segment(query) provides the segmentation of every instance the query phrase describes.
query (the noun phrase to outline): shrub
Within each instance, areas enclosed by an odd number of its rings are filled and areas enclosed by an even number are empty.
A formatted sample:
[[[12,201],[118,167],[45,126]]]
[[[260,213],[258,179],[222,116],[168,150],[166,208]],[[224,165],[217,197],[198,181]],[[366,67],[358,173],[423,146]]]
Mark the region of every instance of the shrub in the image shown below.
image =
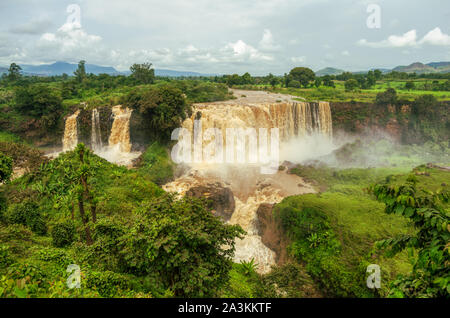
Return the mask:
[[[357,80],[353,79],[348,79],[350,80],[345,81],[345,90],[348,91],[353,91],[359,87],[359,84]]]
[[[174,165],[169,157],[167,149],[159,144],[157,141],[150,146],[142,156],[142,160],[140,164],[140,169],[144,174],[149,176],[151,181],[159,185],[165,184],[170,181],[173,177]]]
[[[51,230],[52,242],[55,247],[63,247],[69,245],[74,241],[75,235],[75,227],[72,221],[71,220],[67,220],[67,221],[62,222],[55,225]]]
[[[13,162],[12,158],[9,157],[0,152],[0,183],[7,182],[9,179],[12,173],[13,166]]]
[[[62,100],[57,91],[52,89],[48,86],[43,84],[34,84],[36,85],[25,86],[17,88],[16,93],[15,91],[16,106],[18,110],[26,114],[36,117],[40,117],[46,115],[50,115],[59,113],[62,109]]]
[[[13,260],[10,255],[9,247],[5,245],[0,245],[0,268],[4,268],[8,266],[13,263]]]
[[[229,272],[232,266],[232,259],[234,252],[235,237],[241,237],[244,232],[240,226],[225,224],[209,210],[205,208],[205,203],[198,199],[186,197],[177,201],[172,194],[145,202],[136,212],[136,220],[131,229],[121,239],[119,246],[120,252],[129,267],[128,272],[133,272],[143,276],[153,273],[158,274],[161,282],[169,289],[174,291],[175,296],[197,297],[212,296],[229,280]]]
[[[376,103],[379,105],[392,105],[396,104],[397,100],[397,94],[396,90],[392,88],[388,88],[385,92],[378,93],[376,96]]]
[[[412,112],[415,116],[420,117],[424,116],[423,117],[427,118],[432,119],[435,112],[435,108],[438,103],[438,102],[435,96],[431,95],[422,95],[415,99],[413,103],[412,104]]]
[[[127,278],[122,275],[109,271],[101,272],[97,272],[93,271],[87,273],[86,280],[86,288],[97,290],[102,297],[113,297],[117,294],[120,289],[125,289],[129,288],[127,281]]]
[[[47,233],[47,227],[43,218],[40,212],[36,203],[31,201],[24,201],[26,202],[15,204],[9,206],[6,215],[6,219],[8,223],[13,224],[21,224],[26,226],[30,228],[34,232],[38,234],[43,235]]]
[[[289,82],[288,87],[295,88],[301,88],[301,84],[300,82],[296,80],[293,80]]]

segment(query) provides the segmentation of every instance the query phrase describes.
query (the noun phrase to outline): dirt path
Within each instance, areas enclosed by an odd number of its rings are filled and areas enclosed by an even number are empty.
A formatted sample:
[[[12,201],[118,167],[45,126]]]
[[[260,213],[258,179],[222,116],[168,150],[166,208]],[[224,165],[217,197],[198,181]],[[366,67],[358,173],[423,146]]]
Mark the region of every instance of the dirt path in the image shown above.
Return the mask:
[[[304,100],[303,98],[286,94],[274,93],[266,91],[248,90],[230,89],[233,93],[236,98],[231,100],[214,102],[210,103],[198,103],[193,105],[209,105],[213,104],[230,105],[238,105],[265,104],[269,104],[285,102],[296,102],[295,98]]]

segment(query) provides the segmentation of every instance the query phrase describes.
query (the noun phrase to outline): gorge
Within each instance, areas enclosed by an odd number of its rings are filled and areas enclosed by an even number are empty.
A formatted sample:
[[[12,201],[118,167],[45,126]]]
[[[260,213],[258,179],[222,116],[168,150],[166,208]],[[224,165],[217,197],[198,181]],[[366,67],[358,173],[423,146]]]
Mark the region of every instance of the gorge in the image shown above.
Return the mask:
[[[221,215],[223,220],[231,224],[239,224],[247,233],[244,238],[236,240],[235,262],[254,260],[260,273],[267,273],[276,262],[277,255],[262,242],[258,223],[257,210],[262,205],[272,205],[281,202],[285,196],[316,192],[313,188],[298,176],[281,170],[272,175],[261,174],[257,164],[211,164],[205,161],[199,161],[184,168],[173,181],[162,186],[167,192],[204,197],[217,201],[217,196],[210,193],[221,193],[219,205],[212,209],[215,214],[219,210],[225,210],[224,201],[233,203],[228,208],[228,216]],[[294,100],[292,96],[249,91],[234,91],[236,99],[222,102],[194,104],[192,116],[183,122],[182,127],[193,133],[195,120],[200,120],[203,133],[210,128],[217,128],[224,131],[228,128],[255,128],[257,132],[259,128],[279,128],[280,148],[287,147],[292,149],[294,143],[317,135],[331,143],[333,134],[332,117],[329,103],[325,102],[310,103]],[[140,153],[131,151],[133,142],[130,135],[130,119],[133,111],[118,105],[111,108],[109,118],[102,114],[105,110],[93,109],[91,112],[90,129],[86,129],[81,123],[79,111],[66,118],[63,145],[63,151],[72,150],[79,141],[79,131],[90,131],[90,138],[84,137],[94,152],[109,161],[129,166]],[[101,129],[101,117],[109,122],[110,130],[106,145],[104,143],[106,132]],[[281,163],[285,152],[281,151]],[[223,144],[228,144],[224,135]],[[204,141],[204,146],[207,147],[208,141]],[[302,148],[295,151],[301,152]]]

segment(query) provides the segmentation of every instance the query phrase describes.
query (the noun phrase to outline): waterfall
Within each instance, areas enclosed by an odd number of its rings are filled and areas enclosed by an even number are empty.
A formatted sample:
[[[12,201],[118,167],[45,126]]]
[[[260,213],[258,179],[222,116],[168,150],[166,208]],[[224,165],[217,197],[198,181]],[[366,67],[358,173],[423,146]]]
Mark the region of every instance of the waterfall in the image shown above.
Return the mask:
[[[224,132],[227,128],[279,128],[280,136],[281,141],[288,141],[292,138],[318,134],[322,135],[328,138],[332,138],[332,120],[330,106],[328,102],[309,103],[307,102],[281,102],[283,103],[263,104],[227,104],[213,103],[205,105],[201,104],[194,107],[194,111],[191,117],[184,121],[183,127],[188,129],[192,133],[195,120],[198,112],[201,112],[201,121],[203,130],[210,128],[218,128]],[[227,143],[224,137],[224,145]]]
[[[132,146],[130,139],[130,120],[132,112],[133,111],[128,108],[123,109],[121,105],[112,107],[112,111],[114,118],[113,124],[111,129],[111,133],[109,139],[109,147],[119,146],[120,151],[126,153],[130,153]]]
[[[78,142],[77,122],[77,118],[80,112],[78,109],[74,114],[68,117],[67,118],[65,122],[65,127],[63,139],[63,152],[72,150],[77,146]]]
[[[103,147],[102,139],[101,138],[101,133],[100,124],[99,113],[97,109],[93,109],[92,112],[92,121],[91,142],[91,146],[93,151],[101,151]]]
[[[91,148],[94,153],[111,162],[121,165],[130,166],[134,160],[140,156],[141,152],[131,152],[132,146],[130,138],[130,120],[132,112],[129,108],[122,109],[120,105],[112,107],[113,121],[110,136],[108,141],[108,145],[104,145],[102,141],[102,134],[100,124],[100,115],[98,109],[93,109],[91,113],[91,137],[90,135]],[[65,124],[65,128],[63,140],[63,151],[69,151],[74,149],[78,143],[77,120],[81,110],[77,110],[73,115],[67,117]],[[50,155],[56,158],[60,152],[57,152]]]
[[[227,128],[275,128],[279,129],[281,160],[288,160],[292,162],[296,160],[309,159],[306,154],[313,156],[322,151],[330,151],[332,142],[332,120],[330,106],[328,102],[318,102],[314,103],[291,101],[269,102],[263,100],[267,97],[262,96],[261,102],[249,102],[243,100],[202,104],[195,104],[192,116],[184,121],[182,126],[190,132],[192,141],[202,140],[199,135],[195,136],[194,120],[200,120],[203,133],[210,128],[216,128],[223,132],[222,144],[225,148],[227,139],[225,133]],[[234,262],[255,260],[258,265],[257,272],[262,273],[267,273],[275,263],[275,253],[263,243],[259,233],[257,211],[260,204],[272,204],[279,203],[287,196],[305,193],[315,193],[314,189],[305,183],[301,178],[286,171],[277,171],[276,174],[263,175],[258,168],[251,165],[224,165],[220,164],[212,165],[200,160],[194,163],[187,172],[174,181],[163,186],[166,191],[184,194],[192,186],[217,182],[222,182],[230,187],[233,193],[236,204],[234,212],[228,223],[233,224],[239,224],[247,233],[244,238],[236,240]],[[202,144],[205,149],[211,141],[203,139]]]

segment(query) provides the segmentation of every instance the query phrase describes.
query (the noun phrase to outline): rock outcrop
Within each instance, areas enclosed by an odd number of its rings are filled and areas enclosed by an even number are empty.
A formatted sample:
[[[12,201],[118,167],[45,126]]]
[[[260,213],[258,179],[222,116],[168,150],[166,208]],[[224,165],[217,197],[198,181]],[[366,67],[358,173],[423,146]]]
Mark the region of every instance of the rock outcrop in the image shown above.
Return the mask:
[[[231,217],[235,209],[235,202],[233,194],[230,188],[219,182],[214,183],[209,183],[204,185],[200,185],[190,188],[185,195],[200,198],[206,198],[208,201],[208,206],[212,211],[216,215],[221,217],[224,221],[228,221]]]

